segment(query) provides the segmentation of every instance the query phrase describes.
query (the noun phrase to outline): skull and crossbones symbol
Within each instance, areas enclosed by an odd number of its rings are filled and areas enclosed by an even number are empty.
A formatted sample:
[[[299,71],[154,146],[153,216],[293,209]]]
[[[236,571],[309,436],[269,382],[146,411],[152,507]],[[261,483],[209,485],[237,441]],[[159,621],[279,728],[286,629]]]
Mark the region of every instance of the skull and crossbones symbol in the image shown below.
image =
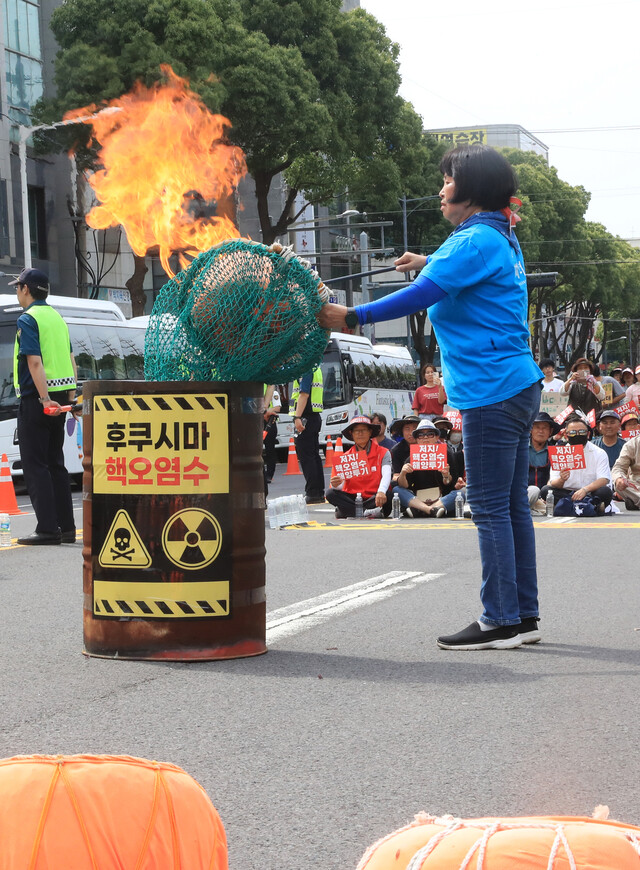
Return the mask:
[[[129,530],[125,528],[119,528],[115,530],[114,536],[115,550],[113,547],[109,550],[113,555],[113,561],[119,558],[123,558],[132,561],[132,557],[131,554],[135,552],[135,547],[131,547],[131,534]]]

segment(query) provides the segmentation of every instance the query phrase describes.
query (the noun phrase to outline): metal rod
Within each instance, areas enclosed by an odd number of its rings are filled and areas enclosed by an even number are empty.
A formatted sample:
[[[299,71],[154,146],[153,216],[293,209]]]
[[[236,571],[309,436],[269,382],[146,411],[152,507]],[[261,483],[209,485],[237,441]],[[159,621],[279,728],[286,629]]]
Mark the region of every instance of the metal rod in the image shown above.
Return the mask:
[[[378,274],[387,273],[387,272],[396,271],[395,267],[385,267],[359,273],[355,273],[322,281],[326,285],[327,285],[341,281],[360,278]]]

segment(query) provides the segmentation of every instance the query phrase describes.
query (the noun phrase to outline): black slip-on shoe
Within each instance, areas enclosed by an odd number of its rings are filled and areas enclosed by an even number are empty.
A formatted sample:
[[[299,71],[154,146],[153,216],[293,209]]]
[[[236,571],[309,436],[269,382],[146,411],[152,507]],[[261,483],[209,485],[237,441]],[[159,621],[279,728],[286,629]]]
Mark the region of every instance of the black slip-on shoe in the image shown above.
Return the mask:
[[[519,630],[519,635],[523,644],[533,644],[541,641],[541,634],[538,627],[539,617],[530,617],[528,618],[522,618],[521,622],[518,626],[514,626]]]
[[[519,625],[498,626],[487,631],[483,631],[476,620],[466,628],[459,632],[449,636],[442,636],[437,639],[438,646],[443,649],[475,650],[492,649],[512,649],[520,646],[522,642],[519,633]]]
[[[75,543],[77,538],[76,528],[71,530],[62,531],[61,536],[61,543]]]
[[[59,533],[55,534],[33,532],[33,534],[28,536],[17,539],[17,543],[21,545],[60,545],[61,541],[61,536]]]

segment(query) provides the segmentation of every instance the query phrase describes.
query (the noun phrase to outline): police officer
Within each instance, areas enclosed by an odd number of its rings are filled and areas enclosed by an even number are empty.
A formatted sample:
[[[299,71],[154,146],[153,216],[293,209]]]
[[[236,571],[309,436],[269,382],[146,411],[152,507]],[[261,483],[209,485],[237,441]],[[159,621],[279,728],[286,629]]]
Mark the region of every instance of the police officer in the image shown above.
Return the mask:
[[[67,326],[62,317],[45,302],[49,292],[49,277],[38,269],[24,269],[14,283],[18,301],[24,311],[18,319],[14,356],[14,386],[20,401],[17,422],[18,438],[24,477],[37,520],[35,533],[17,540],[20,545],[55,545],[75,542],[76,534],[69,478],[64,462],[63,450],[65,413],[59,407],[74,398],[77,373]],[[52,409],[51,415],[45,413],[45,409]]]
[[[315,370],[305,373],[300,380],[294,381],[290,402],[296,435],[295,441],[296,451],[301,470],[305,478],[305,495],[307,504],[319,504],[325,501],[324,492],[325,486],[323,464],[319,454],[319,434],[321,426],[321,412],[323,408],[323,375],[319,365]]]
[[[280,394],[275,385],[268,385],[264,384],[263,439],[263,444],[265,463],[266,482],[271,484],[276,468],[276,450],[275,446],[277,435],[277,428],[278,414],[281,410],[281,403]]]

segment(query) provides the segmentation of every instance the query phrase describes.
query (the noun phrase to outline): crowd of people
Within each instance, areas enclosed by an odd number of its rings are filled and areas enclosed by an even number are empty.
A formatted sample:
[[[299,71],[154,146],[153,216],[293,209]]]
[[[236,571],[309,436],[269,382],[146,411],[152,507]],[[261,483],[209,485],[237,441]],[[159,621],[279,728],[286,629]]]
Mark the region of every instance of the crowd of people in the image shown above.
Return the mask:
[[[542,360],[540,366],[544,374],[542,389],[566,395],[572,412],[560,423],[543,410],[536,417],[530,430],[528,496],[532,515],[548,514],[548,494],[552,493],[554,515],[596,516],[619,511],[622,506],[631,511],[640,510],[640,438],[640,413],[636,404],[640,397],[640,368],[616,367],[605,377],[596,365],[584,357],[572,365],[566,379],[558,377],[552,360]],[[318,481],[309,502],[329,501],[338,520],[355,516],[358,492],[363,499],[363,516],[374,520],[391,516],[393,499],[397,495],[402,519],[455,517],[456,496],[462,496],[464,518],[473,516],[467,502],[464,445],[459,421],[454,425],[446,412],[447,392],[435,365],[427,363],[421,371],[423,385],[416,390],[412,407],[416,412],[390,422],[382,411],[354,417],[341,433],[348,445],[344,459],[350,464],[346,477],[332,471],[327,491],[321,494]],[[265,386],[265,455],[268,483],[275,469],[275,421],[281,408],[278,391]],[[416,468],[412,462],[412,446],[446,444],[446,455],[440,468]],[[550,460],[549,447],[581,447],[584,467],[557,469]],[[623,414],[614,410],[624,404]],[[608,393],[603,385],[613,383]]]
[[[347,463],[353,459],[348,479],[333,473],[325,499],[335,507],[335,518],[342,519],[355,516],[357,493],[362,495],[365,518],[389,518],[394,495],[398,496],[402,518],[455,517],[456,496],[461,493],[464,505],[463,517],[472,517],[466,497],[466,478],[462,434],[444,413],[411,414],[392,422],[387,435],[387,419],[380,411],[368,416],[356,416],[342,432],[343,439],[354,444],[346,450]],[[529,450],[529,504],[533,515],[545,515],[548,510],[548,494],[552,494],[554,515],[596,516],[616,512],[623,506],[630,511],[640,510],[640,440],[634,436],[640,433],[639,411],[628,411],[622,416],[611,408],[597,411],[594,423],[578,406],[560,423],[544,411],[538,413],[531,427]],[[412,446],[446,444],[446,459],[441,468],[420,469],[412,465]],[[549,447],[580,447],[578,467],[559,468],[551,459]],[[556,377],[551,362],[551,372],[544,370],[546,383],[555,382],[559,393],[568,384],[570,390],[577,380],[570,376],[566,382]],[[443,390],[435,367],[430,366],[422,375],[431,391],[434,385]],[[357,471],[359,461],[366,470],[365,474]],[[420,397],[415,404],[420,407],[424,399]],[[571,374],[582,369],[573,368]]]

